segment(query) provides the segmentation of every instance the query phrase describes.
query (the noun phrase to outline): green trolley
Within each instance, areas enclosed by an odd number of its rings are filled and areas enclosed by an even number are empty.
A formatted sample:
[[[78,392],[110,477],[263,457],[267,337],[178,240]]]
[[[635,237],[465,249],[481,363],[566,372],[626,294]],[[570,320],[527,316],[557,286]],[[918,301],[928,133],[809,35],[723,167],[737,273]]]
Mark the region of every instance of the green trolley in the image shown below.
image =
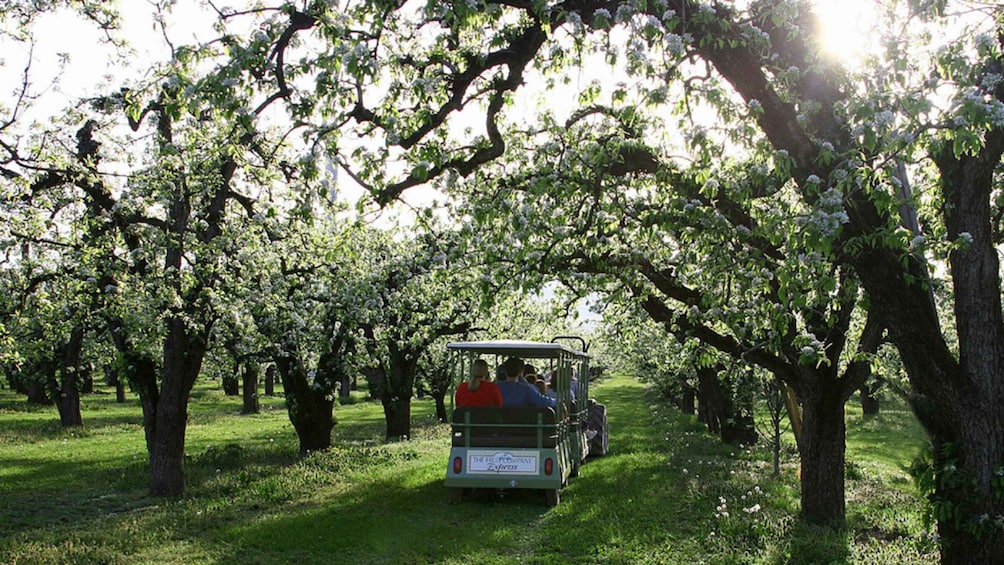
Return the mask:
[[[452,444],[445,482],[451,502],[459,502],[473,489],[535,489],[543,492],[549,506],[558,504],[562,487],[577,473],[581,464],[589,454],[590,444],[587,434],[588,418],[589,358],[585,341],[580,338],[560,336],[551,343],[507,340],[450,343],[448,347],[452,354],[453,383],[467,375],[475,359],[482,358],[495,367],[508,357],[518,357],[554,374],[552,382],[558,400],[556,408],[519,407],[457,407],[452,410]],[[577,350],[557,342],[566,339],[578,340],[583,350]]]

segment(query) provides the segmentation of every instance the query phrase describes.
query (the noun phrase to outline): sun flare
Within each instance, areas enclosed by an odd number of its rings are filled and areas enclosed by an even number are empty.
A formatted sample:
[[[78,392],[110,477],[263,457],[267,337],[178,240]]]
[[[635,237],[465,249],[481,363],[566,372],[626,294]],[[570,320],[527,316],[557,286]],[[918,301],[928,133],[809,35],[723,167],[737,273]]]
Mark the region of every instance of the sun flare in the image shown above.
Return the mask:
[[[853,68],[859,66],[864,58],[876,49],[873,27],[877,19],[876,14],[878,7],[874,0],[814,0],[814,10],[817,16],[822,45],[826,55],[838,61],[847,68]]]

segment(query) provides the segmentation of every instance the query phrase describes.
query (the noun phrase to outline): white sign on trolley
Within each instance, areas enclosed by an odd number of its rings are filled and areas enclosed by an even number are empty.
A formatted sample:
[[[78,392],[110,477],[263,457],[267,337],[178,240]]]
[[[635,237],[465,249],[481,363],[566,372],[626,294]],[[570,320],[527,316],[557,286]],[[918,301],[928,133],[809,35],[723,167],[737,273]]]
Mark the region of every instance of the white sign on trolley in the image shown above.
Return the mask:
[[[516,452],[485,450],[469,450],[468,455],[468,473],[473,474],[538,474],[539,451],[520,451]]]

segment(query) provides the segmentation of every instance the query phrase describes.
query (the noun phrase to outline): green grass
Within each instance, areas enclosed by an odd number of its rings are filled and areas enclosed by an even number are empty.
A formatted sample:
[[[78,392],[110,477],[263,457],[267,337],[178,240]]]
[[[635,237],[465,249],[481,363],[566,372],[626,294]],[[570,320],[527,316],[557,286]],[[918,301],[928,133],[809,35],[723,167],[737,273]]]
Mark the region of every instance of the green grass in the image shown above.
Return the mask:
[[[84,430],[63,431],[53,408],[32,408],[3,389],[0,398],[0,563],[439,563],[443,564],[576,563],[928,563],[936,560],[936,548],[921,519],[923,507],[904,470],[924,439],[910,413],[890,408],[877,418],[865,419],[848,406],[848,529],[834,534],[803,525],[795,518],[798,508],[797,462],[788,448],[781,477],[772,479],[769,455],[762,447],[742,450],[720,444],[690,419],[649,398],[643,385],[626,377],[613,377],[597,388],[595,396],[609,407],[612,453],[587,463],[562,494],[562,504],[550,509],[536,493],[481,494],[457,506],[448,505],[443,481],[448,451],[448,429],[434,421],[432,401],[414,401],[412,440],[385,445],[380,404],[361,401],[336,407],[335,448],[301,459],[281,398],[263,398],[261,415],[240,416],[240,400],[223,396],[214,383],[199,383],[190,407],[186,461],[187,495],[175,500],[154,499],[146,496],[146,462],[139,406],[134,401],[119,406],[108,393],[89,395],[84,400]]]

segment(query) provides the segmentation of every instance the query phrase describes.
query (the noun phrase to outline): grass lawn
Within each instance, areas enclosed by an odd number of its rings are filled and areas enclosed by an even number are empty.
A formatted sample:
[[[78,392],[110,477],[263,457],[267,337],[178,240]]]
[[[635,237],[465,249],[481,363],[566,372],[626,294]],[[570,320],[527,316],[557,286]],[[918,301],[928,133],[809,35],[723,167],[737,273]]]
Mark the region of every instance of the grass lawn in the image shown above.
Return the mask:
[[[549,509],[537,493],[485,494],[451,507],[442,483],[449,452],[448,428],[434,421],[431,399],[413,402],[413,438],[405,443],[383,444],[382,408],[366,401],[337,407],[333,449],[301,458],[281,398],[263,398],[261,415],[240,416],[240,399],[224,397],[210,381],[198,384],[190,405],[186,466],[188,490],[182,499],[156,499],[146,496],[146,456],[138,402],[117,405],[108,390],[84,397],[84,429],[60,430],[56,409],[31,407],[7,390],[0,390],[0,563],[440,563],[444,564],[685,563],[932,563],[938,550],[922,520],[923,505],[904,470],[923,443],[923,434],[907,410],[886,409],[878,418],[865,419],[848,405],[848,530],[836,534],[804,526],[795,519],[798,507],[797,461],[789,447],[780,478],[774,478],[766,449],[723,446],[690,419],[650,398],[642,384],[623,376],[608,378],[594,393],[609,408],[611,454],[588,462],[563,492],[561,505]]]

